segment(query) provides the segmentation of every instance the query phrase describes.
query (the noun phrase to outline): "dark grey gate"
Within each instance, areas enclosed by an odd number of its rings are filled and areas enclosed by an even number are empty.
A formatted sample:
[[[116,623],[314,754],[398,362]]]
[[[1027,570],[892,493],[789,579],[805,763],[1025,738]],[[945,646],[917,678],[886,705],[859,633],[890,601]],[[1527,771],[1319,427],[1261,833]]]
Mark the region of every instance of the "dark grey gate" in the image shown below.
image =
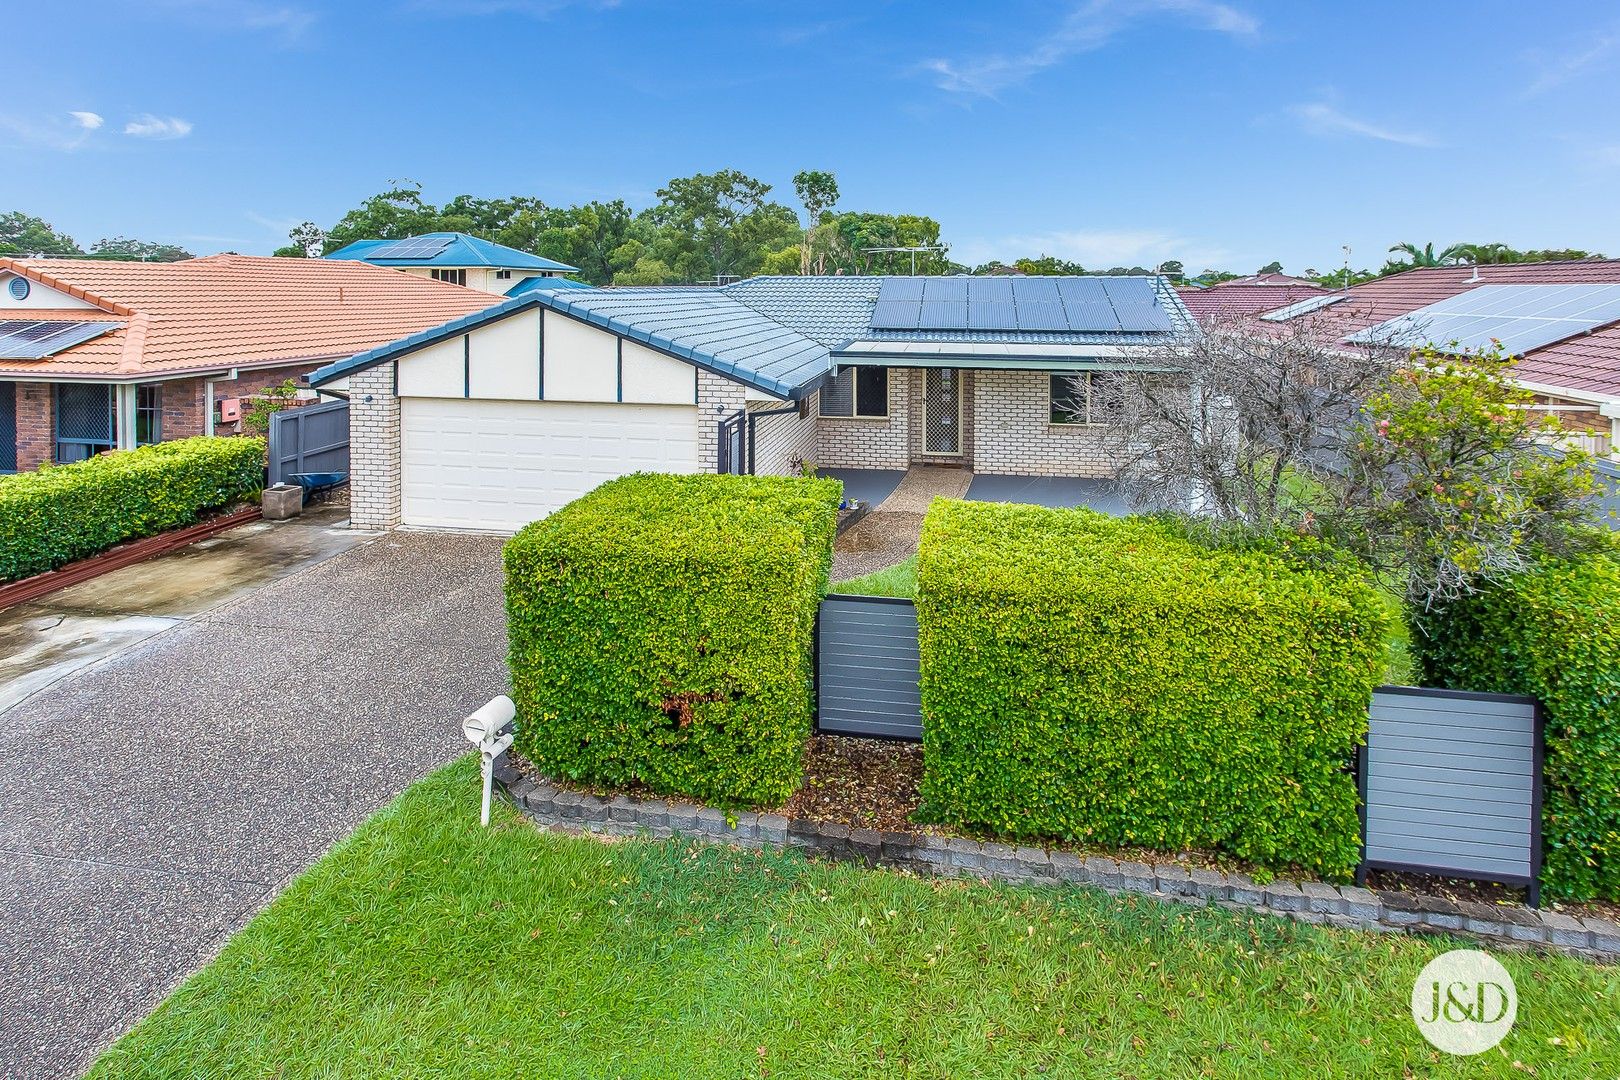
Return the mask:
[[[740,410],[734,414],[718,421],[718,473],[742,475],[749,472],[746,451],[745,433],[747,428],[747,410]]]
[[[1533,699],[1517,696],[1386,686],[1375,692],[1369,714],[1368,742],[1360,758],[1359,778],[1363,808],[1363,868],[1413,871],[1487,880],[1527,887],[1532,906],[1539,902],[1542,735],[1538,706]]]
[[[271,414],[268,441],[269,484],[286,483],[290,475],[300,473],[347,473],[349,469],[349,430],[350,408],[346,400],[284,410]]]
[[[914,604],[907,599],[830,594],[820,605],[816,634],[817,731],[834,734],[920,740],[922,735],[917,617]]]
[[[8,473],[15,472],[17,467],[16,438],[15,384],[10,382],[0,382],[0,473]]]

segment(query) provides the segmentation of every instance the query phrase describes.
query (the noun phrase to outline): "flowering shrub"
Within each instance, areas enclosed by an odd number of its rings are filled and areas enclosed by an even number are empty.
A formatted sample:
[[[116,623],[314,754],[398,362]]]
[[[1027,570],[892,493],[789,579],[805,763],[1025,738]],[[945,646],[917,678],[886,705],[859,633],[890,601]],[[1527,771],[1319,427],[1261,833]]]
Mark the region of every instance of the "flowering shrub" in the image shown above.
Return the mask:
[[[1369,398],[1347,452],[1349,467],[1342,497],[1345,509],[1333,525],[1362,556],[1399,579],[1408,601],[1421,609],[1471,592],[1481,584],[1524,570],[1538,552],[1567,550],[1579,545],[1579,526],[1590,521],[1597,485],[1587,454],[1575,448],[1548,452],[1565,434],[1553,418],[1530,410],[1535,397],[1511,383],[1512,360],[1498,350],[1444,355],[1432,347],[1414,352],[1410,366],[1390,378],[1384,391]]]

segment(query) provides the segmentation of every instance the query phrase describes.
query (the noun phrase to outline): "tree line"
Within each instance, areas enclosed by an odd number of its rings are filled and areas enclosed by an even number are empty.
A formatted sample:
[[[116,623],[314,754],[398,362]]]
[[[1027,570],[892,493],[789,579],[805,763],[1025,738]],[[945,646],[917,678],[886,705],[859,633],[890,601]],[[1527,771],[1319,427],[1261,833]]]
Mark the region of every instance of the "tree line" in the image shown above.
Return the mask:
[[[72,257],[159,262],[175,262],[195,257],[190,252],[176,245],[150,242],[118,236],[102,239],[87,249],[82,248],[71,236],[59,231],[42,218],[19,211],[0,214],[0,256],[41,256]]]
[[[424,199],[420,184],[406,181],[364,200],[327,229],[307,221],[290,232],[291,244],[276,251],[281,256],[327,255],[356,240],[401,238],[439,230],[461,232],[578,267],[580,278],[593,284],[634,285],[699,282],[763,274],[910,273],[914,254],[918,274],[945,274],[966,269],[950,261],[937,219],[922,214],[839,211],[837,181],[829,172],[805,171],[793,178],[797,208],[772,199],[772,186],[734,169],[671,179],[656,192],[657,203],[636,212],[622,198],[558,207],[532,195],[490,198],[462,194],[439,206]]]

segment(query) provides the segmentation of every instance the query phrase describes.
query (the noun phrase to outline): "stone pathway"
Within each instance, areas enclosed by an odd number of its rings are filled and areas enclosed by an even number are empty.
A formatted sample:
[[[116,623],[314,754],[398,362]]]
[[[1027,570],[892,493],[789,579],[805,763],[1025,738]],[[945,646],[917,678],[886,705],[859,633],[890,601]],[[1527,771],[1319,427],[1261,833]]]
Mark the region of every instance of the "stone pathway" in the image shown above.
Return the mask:
[[[919,466],[909,470],[894,491],[866,517],[844,533],[835,544],[831,577],[834,582],[857,577],[900,563],[916,552],[924,514],[935,497],[964,498],[974,475],[966,469]]]

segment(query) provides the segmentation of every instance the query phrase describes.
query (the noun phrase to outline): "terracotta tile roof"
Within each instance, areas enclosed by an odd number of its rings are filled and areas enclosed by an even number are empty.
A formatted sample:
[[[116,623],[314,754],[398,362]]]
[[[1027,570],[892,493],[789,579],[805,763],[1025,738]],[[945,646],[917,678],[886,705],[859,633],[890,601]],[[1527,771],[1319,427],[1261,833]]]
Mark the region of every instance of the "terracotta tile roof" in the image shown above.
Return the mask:
[[[1269,311],[1328,291],[1312,283],[1292,284],[1227,282],[1205,288],[1178,288],[1178,294],[1189,310],[1201,322],[1250,316]]]
[[[359,262],[222,255],[167,264],[57,259],[15,260],[0,258],[0,270],[9,270],[97,305],[101,310],[46,311],[29,308],[28,318],[122,320],[122,327],[43,361],[11,361],[0,365],[0,374],[127,378],[147,375],[324,361],[373,348],[501,302],[498,296]]]
[[[1620,260],[1589,260],[1427,268],[1415,269],[1352,287],[1344,299],[1314,315],[1343,336],[1488,284],[1620,284]],[[1620,399],[1620,322],[1528,352],[1518,363],[1516,378],[1537,387]]]

